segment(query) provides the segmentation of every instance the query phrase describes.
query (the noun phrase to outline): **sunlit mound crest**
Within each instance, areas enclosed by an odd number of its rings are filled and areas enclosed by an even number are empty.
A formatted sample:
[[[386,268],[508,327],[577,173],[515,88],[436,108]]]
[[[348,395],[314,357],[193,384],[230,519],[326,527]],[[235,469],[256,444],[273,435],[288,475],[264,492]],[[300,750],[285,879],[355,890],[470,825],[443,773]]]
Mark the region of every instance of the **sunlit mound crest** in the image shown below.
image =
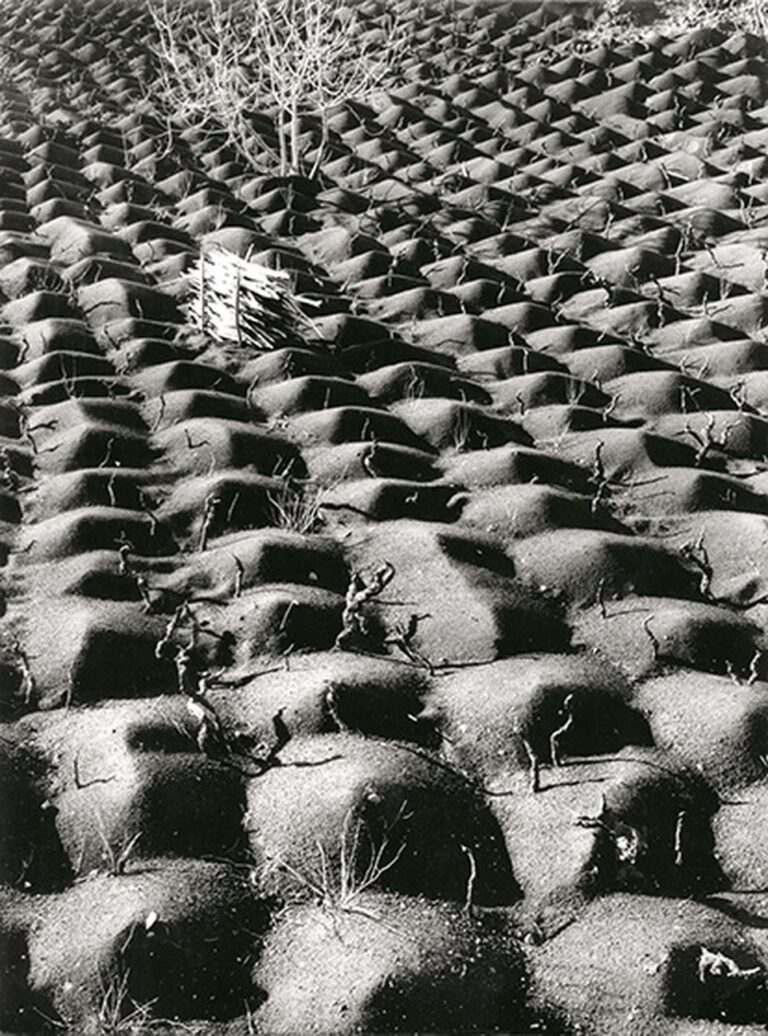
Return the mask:
[[[187,304],[187,317],[194,326],[220,344],[262,351],[277,349],[303,340],[311,331],[311,324],[301,309],[301,305],[312,305],[314,301],[295,293],[291,273],[271,269],[220,247],[202,249],[199,259],[185,275],[191,287],[191,296]]]

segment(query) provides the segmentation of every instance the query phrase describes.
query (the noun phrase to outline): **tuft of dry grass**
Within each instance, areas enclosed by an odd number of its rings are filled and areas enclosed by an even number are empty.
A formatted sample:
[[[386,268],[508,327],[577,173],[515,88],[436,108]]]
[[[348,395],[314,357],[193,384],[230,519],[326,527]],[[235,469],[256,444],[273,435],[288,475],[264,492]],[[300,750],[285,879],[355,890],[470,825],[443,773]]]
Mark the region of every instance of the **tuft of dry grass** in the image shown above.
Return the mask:
[[[305,535],[319,532],[325,523],[322,512],[323,488],[315,483],[290,483],[287,479],[283,487],[269,494],[269,498],[272,521],[275,527]]]
[[[338,854],[332,853],[317,840],[316,845],[318,853],[317,867],[306,871],[299,869],[283,858],[276,858],[265,863],[266,870],[280,872],[294,882],[300,895],[310,897],[327,909],[340,911],[367,913],[360,906],[360,898],[379,885],[383,877],[397,864],[406,848],[406,843],[394,844],[395,831],[407,818],[407,804],[403,803],[393,819],[386,827],[379,839],[375,839],[364,820],[354,816],[352,808],[346,813],[339,839]]]
[[[129,990],[130,973],[126,970],[122,976],[116,975],[103,985],[103,994],[98,1013],[97,1030],[99,1036],[139,1036],[150,1031],[152,1027],[152,1002],[138,1005],[131,1001]]]

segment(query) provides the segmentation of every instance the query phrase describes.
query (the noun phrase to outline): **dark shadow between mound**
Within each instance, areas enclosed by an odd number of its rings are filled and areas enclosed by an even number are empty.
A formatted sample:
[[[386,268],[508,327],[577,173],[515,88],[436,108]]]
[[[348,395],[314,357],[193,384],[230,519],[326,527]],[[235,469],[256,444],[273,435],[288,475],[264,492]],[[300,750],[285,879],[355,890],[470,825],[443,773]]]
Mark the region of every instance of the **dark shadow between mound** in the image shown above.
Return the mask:
[[[150,1004],[152,1015],[157,1018],[178,1021],[202,1018],[219,1021],[230,1020],[242,1015],[244,1003],[253,1010],[266,1000],[266,993],[253,985],[249,970],[255,933],[263,927],[264,918],[257,917],[259,910],[248,911],[253,917],[239,917],[231,930],[218,932],[201,941],[192,938],[190,932],[177,932],[160,920],[148,930],[144,927],[135,927],[127,933],[117,975],[112,981],[124,987],[123,1008],[128,1014],[135,1005]]]
[[[751,928],[768,929],[768,915],[754,912],[728,900],[718,895],[705,896],[702,901],[707,905],[717,910],[727,916]],[[768,888],[762,889],[738,890],[728,890],[732,895],[768,895]]]
[[[593,777],[573,780],[557,781],[548,784],[542,783],[539,789],[540,794],[556,789],[566,787],[576,787],[591,784],[600,784],[604,783],[609,779],[606,777]],[[494,792],[495,796],[503,793]],[[508,794],[516,794],[520,792],[511,792]],[[568,766],[566,762],[563,766]]]

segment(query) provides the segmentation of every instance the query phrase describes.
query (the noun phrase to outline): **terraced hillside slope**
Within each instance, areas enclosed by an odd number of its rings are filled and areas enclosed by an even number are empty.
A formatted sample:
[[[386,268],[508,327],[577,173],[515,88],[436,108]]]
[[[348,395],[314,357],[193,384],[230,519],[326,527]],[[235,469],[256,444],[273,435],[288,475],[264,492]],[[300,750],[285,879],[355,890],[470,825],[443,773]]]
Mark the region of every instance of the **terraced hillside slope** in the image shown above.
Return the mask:
[[[768,1019],[768,166],[764,40],[708,29],[614,46],[584,43],[579,11],[466,8],[447,16],[441,4],[400,4],[414,34],[397,83],[370,101],[339,105],[317,177],[275,178],[195,126],[169,135],[143,91],[153,72],[151,20],[135,3],[25,1],[4,6],[0,103],[0,540],[2,729],[0,733],[0,1028],[8,1032],[261,1034],[480,1031],[715,1036],[764,1032]],[[219,345],[188,324],[189,270],[214,245],[293,276],[314,330],[271,350]],[[386,23],[382,7],[366,0],[361,9],[373,40]],[[316,121],[301,126],[308,163],[322,140]],[[260,131],[274,134],[273,112],[260,112]]]

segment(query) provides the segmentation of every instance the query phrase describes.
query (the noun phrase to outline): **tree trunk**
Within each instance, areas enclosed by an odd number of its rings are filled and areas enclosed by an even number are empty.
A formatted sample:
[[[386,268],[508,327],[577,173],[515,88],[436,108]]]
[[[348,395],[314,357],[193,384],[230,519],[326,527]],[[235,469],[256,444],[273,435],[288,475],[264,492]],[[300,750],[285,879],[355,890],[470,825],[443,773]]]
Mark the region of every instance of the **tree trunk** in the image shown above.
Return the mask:
[[[279,150],[279,177],[286,177],[288,170],[288,159],[285,120],[286,111],[282,110],[278,113],[277,122],[277,126]]]
[[[291,174],[300,175],[301,158],[299,148],[299,118],[298,103],[294,101],[291,108],[290,117],[291,153]]]
[[[310,179],[314,179],[318,174],[320,166],[324,160],[330,134],[327,112],[323,109],[320,114],[322,130],[320,143],[318,147],[316,156],[309,174]]]

